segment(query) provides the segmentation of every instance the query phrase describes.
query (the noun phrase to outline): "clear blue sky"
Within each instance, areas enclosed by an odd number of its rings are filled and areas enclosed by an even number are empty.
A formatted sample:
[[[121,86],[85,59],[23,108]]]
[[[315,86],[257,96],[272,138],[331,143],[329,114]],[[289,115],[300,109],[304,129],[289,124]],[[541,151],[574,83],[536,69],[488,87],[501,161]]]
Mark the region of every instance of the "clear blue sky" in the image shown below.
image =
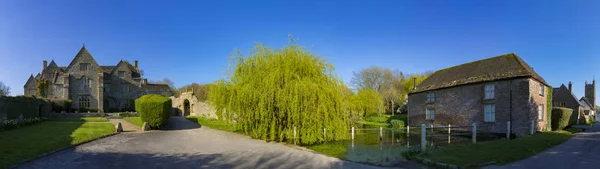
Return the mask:
[[[272,47],[280,47],[287,44],[289,33],[300,39],[298,43],[308,47],[334,64],[338,75],[347,83],[351,78],[352,72],[375,65],[407,72],[419,72],[430,71],[485,58],[513,52],[519,55],[553,86],[573,81],[575,94],[580,98],[583,94],[583,85],[585,80],[591,81],[594,76],[600,77],[598,69],[600,63],[600,4],[589,1],[540,1],[528,3],[504,1],[492,2],[463,1],[456,3],[441,1],[326,1],[263,1],[85,1],[75,0],[51,2],[43,0],[2,0],[0,4],[0,80],[11,87],[13,95],[23,94],[23,86],[30,74],[36,74],[42,70],[42,60],[54,60],[60,65],[68,65],[83,43],[101,65],[116,65],[120,59],[138,60],[148,79],[157,80],[168,77],[179,87],[193,82],[208,83],[222,77],[230,55],[236,47],[247,53],[256,41]]]

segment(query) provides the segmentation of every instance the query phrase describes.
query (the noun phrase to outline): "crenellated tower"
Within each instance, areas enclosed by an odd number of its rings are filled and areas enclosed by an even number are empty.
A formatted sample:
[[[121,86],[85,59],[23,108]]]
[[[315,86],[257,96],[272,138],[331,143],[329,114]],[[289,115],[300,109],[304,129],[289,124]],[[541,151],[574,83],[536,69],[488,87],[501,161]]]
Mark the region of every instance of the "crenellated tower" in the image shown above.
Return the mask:
[[[595,110],[596,100],[596,93],[595,82],[595,78],[591,84],[585,83],[585,98],[593,105],[592,108],[593,109]]]

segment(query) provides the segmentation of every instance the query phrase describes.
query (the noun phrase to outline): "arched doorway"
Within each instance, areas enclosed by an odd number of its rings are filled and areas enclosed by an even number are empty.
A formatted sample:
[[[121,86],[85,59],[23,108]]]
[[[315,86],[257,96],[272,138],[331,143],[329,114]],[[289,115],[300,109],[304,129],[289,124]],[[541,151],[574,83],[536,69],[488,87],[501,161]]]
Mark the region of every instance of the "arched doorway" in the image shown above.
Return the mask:
[[[184,102],[184,110],[183,114],[184,112],[183,116],[189,116],[190,114],[190,103],[188,99],[185,99]]]

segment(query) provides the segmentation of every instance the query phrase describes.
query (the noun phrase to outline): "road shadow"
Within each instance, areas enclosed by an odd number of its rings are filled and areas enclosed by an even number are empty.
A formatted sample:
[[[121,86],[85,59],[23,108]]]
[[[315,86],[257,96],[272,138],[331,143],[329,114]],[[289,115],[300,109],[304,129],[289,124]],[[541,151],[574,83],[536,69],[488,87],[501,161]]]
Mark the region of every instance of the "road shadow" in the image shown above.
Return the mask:
[[[180,116],[170,116],[170,117],[167,122],[160,130],[170,131],[171,130],[184,130],[197,129],[202,127],[197,123],[190,121],[184,117]]]

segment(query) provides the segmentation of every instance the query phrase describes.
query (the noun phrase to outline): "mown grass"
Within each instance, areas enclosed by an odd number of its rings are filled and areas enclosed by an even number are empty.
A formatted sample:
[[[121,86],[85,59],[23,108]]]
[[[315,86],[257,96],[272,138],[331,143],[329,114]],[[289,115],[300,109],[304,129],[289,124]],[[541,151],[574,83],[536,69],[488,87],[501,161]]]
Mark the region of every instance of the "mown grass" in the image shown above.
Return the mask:
[[[141,118],[142,117],[123,117],[123,119],[135,125],[140,127],[143,126],[143,122]]]
[[[361,124],[375,126],[386,126],[390,125],[391,120],[400,120],[404,121],[404,124],[407,124],[407,118],[408,120],[407,114],[397,114],[393,116],[390,114],[375,114],[377,115],[373,115],[365,117],[365,118],[357,123]]]
[[[525,136],[510,140],[498,140],[478,143],[476,144],[464,144],[449,146],[440,150],[436,150],[425,154],[424,157],[437,161],[461,166],[468,165],[475,165],[494,161],[501,165],[524,159],[537,154],[562,143],[568,140],[574,136],[572,133],[565,131],[558,131],[554,132],[545,132],[537,133],[532,136]]]
[[[209,118],[201,116],[189,116],[185,118],[195,123],[197,123],[201,126],[205,126],[214,129],[216,129],[231,132],[235,132],[239,130],[238,126],[233,123],[232,123],[225,121],[212,118]]]
[[[331,142],[333,143],[317,144],[319,145],[305,146],[305,147],[314,151],[325,155],[342,159],[346,159],[346,154],[348,149],[346,144],[341,142]]]
[[[52,121],[4,131],[0,131],[0,168],[7,168],[20,162],[26,159],[35,157],[42,154],[65,147],[94,139],[114,133],[114,126],[110,123],[93,123],[61,122]]]
[[[103,117],[84,117],[80,118],[53,118],[47,119],[50,121],[68,122],[108,122],[109,120]]]

